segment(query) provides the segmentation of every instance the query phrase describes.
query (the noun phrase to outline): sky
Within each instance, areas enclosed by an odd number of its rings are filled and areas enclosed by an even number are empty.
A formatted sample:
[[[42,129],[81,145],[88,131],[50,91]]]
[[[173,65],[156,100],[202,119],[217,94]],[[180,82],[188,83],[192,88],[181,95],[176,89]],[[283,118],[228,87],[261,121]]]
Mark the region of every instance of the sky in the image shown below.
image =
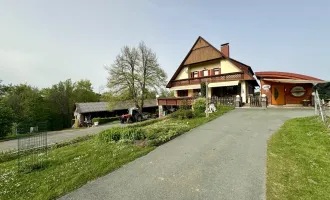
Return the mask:
[[[201,36],[218,49],[221,44],[229,42],[230,46],[230,56],[252,67],[253,71],[281,71],[298,73],[317,77],[326,80],[330,80],[329,52],[330,42],[330,1],[297,1],[293,0],[263,1],[233,1],[158,0],[117,0],[56,0],[51,1],[39,0],[0,0],[0,79],[6,84],[16,84],[25,83],[42,88],[47,87],[70,78],[74,81],[85,79],[90,79],[96,92],[101,92],[105,90],[107,81],[107,72],[103,66],[110,66],[124,45],[137,46],[140,41],[144,41],[157,55],[160,64],[170,78],[178,67],[198,37]]]

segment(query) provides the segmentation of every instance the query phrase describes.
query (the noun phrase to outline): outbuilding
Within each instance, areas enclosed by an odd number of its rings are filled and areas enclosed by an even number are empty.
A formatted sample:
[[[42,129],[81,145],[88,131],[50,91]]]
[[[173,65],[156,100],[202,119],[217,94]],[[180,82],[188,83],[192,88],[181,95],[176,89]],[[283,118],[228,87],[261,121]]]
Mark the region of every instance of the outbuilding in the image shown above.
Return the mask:
[[[79,103],[75,103],[74,106],[74,111],[73,109],[75,119],[80,123],[87,120],[91,120],[96,117],[112,117],[119,116],[123,114],[127,114],[129,108],[135,107],[134,101],[130,100],[126,100],[128,101],[121,101],[116,104],[112,109],[109,109],[108,104],[109,106],[109,102],[95,102]],[[144,100],[143,112],[154,113],[156,113],[157,108],[158,108],[156,99],[148,99]]]
[[[264,94],[267,96],[268,105],[311,105],[313,100],[312,96],[313,92],[313,86],[318,83],[325,83],[325,81],[317,78],[300,74],[284,72],[265,71],[263,72],[255,72],[256,77],[260,80],[260,84],[261,86],[260,91],[261,95]]]

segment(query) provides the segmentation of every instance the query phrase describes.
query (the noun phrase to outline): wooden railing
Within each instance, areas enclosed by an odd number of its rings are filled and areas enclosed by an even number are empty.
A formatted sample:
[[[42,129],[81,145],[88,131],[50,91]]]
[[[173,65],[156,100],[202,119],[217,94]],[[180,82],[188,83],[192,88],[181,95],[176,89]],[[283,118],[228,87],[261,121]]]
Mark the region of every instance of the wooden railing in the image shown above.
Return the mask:
[[[230,106],[235,106],[235,96],[224,97],[220,97],[214,96],[210,98],[209,99],[209,103],[212,103],[216,105],[218,104]]]
[[[259,96],[251,96],[249,97],[250,99],[249,98],[250,107],[262,107],[261,101],[261,97]]]
[[[195,98],[193,97],[174,97],[172,98],[158,98],[158,105],[172,105],[179,106],[184,104],[187,103],[187,105],[191,105]]]
[[[244,73],[242,72],[238,72],[240,73],[232,73],[224,74],[209,76],[193,78],[177,80],[171,81],[170,86],[171,87],[188,85],[192,85],[199,84],[206,81],[206,78],[209,83],[214,82],[231,81],[236,80],[240,80],[244,78]]]
[[[176,97],[172,98],[158,98],[158,105],[164,105],[181,106],[185,104],[190,105],[191,105],[196,98],[194,97]],[[234,106],[235,104],[235,96],[223,97],[218,97],[214,96],[210,98],[208,98],[208,102],[216,105],[219,104],[223,105]]]

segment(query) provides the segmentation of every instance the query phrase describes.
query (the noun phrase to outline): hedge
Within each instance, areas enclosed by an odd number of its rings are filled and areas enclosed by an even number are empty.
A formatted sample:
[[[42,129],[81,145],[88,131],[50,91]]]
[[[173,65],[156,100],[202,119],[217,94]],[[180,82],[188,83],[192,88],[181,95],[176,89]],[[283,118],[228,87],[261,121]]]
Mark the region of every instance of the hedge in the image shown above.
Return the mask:
[[[102,124],[115,121],[119,120],[120,117],[118,116],[116,117],[102,118],[94,118],[92,119],[93,125],[96,121],[97,123],[98,121],[99,125]]]

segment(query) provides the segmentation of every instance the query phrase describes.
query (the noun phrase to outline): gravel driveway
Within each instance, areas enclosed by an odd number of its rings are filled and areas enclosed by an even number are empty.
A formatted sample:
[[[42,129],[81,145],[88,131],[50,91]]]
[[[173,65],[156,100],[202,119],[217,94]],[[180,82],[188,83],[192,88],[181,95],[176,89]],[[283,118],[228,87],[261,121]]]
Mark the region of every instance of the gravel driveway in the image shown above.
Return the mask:
[[[87,135],[92,134],[96,134],[103,130],[107,129],[113,126],[121,126],[121,124],[110,124],[106,125],[103,125],[96,127],[87,128],[83,129],[76,129],[59,131],[55,131],[49,132],[47,138],[48,144],[52,144],[71,140],[78,137]],[[15,140],[11,140],[2,142],[0,142],[0,152],[4,151],[15,150],[17,149],[17,144],[18,142],[16,138]]]
[[[91,182],[60,199],[86,199],[97,200],[114,199],[127,200],[184,199],[188,200],[197,199],[211,199],[240,200],[247,199],[252,200],[265,199],[266,142],[270,135],[275,132],[288,118],[313,115],[313,110],[270,109],[266,110],[252,109],[236,109],[169,142],[157,148],[147,155],[138,159],[107,175]]]

